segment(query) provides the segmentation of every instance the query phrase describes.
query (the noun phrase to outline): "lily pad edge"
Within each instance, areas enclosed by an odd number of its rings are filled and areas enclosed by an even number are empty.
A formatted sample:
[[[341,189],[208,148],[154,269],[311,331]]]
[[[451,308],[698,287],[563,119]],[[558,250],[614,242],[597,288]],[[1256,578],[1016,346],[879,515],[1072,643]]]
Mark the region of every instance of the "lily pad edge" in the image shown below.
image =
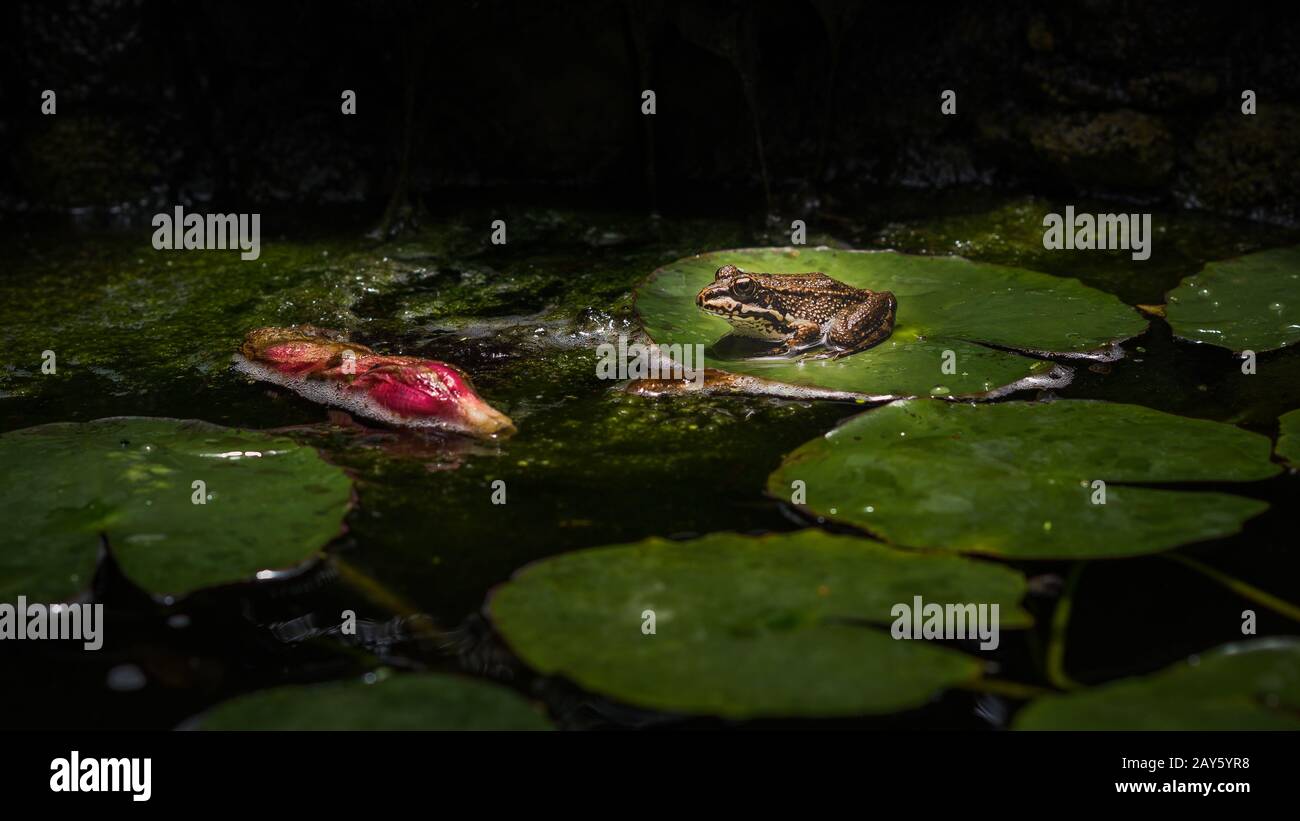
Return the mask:
[[[1113,363],[1126,357],[1122,343],[1139,337],[1149,329],[1149,320],[1144,328],[1131,336],[1113,339],[1096,349],[1078,352],[1056,352],[989,344],[983,341],[960,339],[966,343],[1050,362],[1054,365],[1047,373],[1028,376],[989,391],[937,397],[914,395],[857,394],[851,398],[866,402],[885,404],[894,401],[917,398],[939,398],[949,401],[991,401],[1025,390],[1061,389],[1073,383],[1074,369],[1061,361],[1081,361],[1097,363]],[[657,347],[658,343],[646,331],[637,306],[641,289],[665,269],[685,259],[699,259],[715,255],[771,252],[787,254],[805,251],[820,251],[859,254],[893,254],[941,259],[940,255],[915,255],[889,248],[865,249],[820,245],[816,246],[760,246],[707,251],[683,257],[655,268],[632,288],[631,308],[640,326],[640,333]],[[1075,282],[1086,288],[1091,288],[1076,277],[1054,277],[1062,280]],[[769,379],[793,390],[802,390],[803,386]],[[976,264],[988,264],[951,254],[942,257],[964,260]],[[1015,266],[1004,267],[1050,276],[1054,275]],[[780,395],[761,390],[754,390],[752,395]],[[734,376],[745,376],[729,371],[725,372]],[[1129,305],[1137,314],[1142,315],[1134,306]],[[811,399],[821,398],[810,394]]]

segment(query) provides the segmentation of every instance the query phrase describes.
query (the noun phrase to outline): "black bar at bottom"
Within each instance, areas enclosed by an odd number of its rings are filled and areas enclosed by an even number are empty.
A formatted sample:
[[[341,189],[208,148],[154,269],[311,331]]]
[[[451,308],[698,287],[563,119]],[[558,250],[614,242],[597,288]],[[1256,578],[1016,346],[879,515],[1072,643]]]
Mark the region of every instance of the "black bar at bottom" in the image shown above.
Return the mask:
[[[949,800],[991,802],[990,807],[1070,806],[1077,801],[1137,804],[1195,799],[1210,807],[1237,807],[1253,798],[1292,799],[1296,792],[1296,733],[812,733],[806,732],[594,733],[177,733],[7,733],[0,744],[0,780],[6,804],[31,801],[42,808],[157,807],[179,810],[286,806],[297,811],[407,802],[453,805],[470,796],[485,807],[504,799],[551,806],[562,796],[586,800],[598,793],[643,804],[699,793],[739,800],[783,791],[812,807],[842,796],[861,803],[891,797],[926,803]],[[149,758],[149,799],[134,802],[130,785],[119,792],[53,791],[51,779],[70,771],[74,750],[82,779],[88,769],[105,774],[104,759],[141,759]],[[1191,784],[1211,784],[1211,794],[1192,792]],[[113,762],[107,779],[124,765]]]

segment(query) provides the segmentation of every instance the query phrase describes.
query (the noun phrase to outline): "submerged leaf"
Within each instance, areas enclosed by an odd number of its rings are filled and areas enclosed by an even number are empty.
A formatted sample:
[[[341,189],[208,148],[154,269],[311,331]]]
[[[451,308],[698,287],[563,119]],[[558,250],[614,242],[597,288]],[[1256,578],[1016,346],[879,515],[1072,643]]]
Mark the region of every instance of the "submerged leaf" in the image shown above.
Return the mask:
[[[915,602],[995,604],[999,607],[1001,628],[1027,627],[1032,619],[1018,606],[1026,585],[1020,573],[997,565],[950,556],[908,553],[868,540],[807,530],[757,538],[722,532],[684,543],[650,539],[639,543],[568,553],[528,566],[494,593],[487,607],[494,622],[512,648],[538,672],[565,676],[584,687],[628,703],[667,711],[735,717],[879,714],[920,706],[940,690],[977,678],[981,664],[973,657],[921,640],[895,640],[888,631],[895,605]]]
[[[1276,454],[1293,467],[1300,468],[1300,410],[1294,410],[1283,415],[1279,420],[1279,435],[1276,446]]]
[[[1147,323],[1131,308],[1112,296],[1070,279],[1005,266],[972,262],[963,258],[915,256],[889,252],[770,248],[711,252],[680,260],[653,272],[637,291],[636,309],[650,337],[660,345],[706,345],[705,366],[799,385],[883,396],[985,396],[1016,388],[1063,382],[1065,372],[1048,362],[1022,354],[1096,358],[1116,356],[1114,344],[1141,332]],[[874,348],[838,359],[745,358],[716,343],[731,331],[726,321],[702,312],[694,302],[697,293],[723,264],[734,264],[747,271],[770,273],[822,272],[853,287],[894,293],[899,304],[893,334]]]
[[[551,726],[538,709],[506,688],[463,677],[443,674],[401,674],[374,682],[352,681],[303,686],[288,686],[257,692],[222,703],[199,718],[199,729],[210,730],[543,730]]]
[[[342,470],[323,461],[314,450],[285,438],[216,426],[201,421],[121,417],[85,423],[56,423],[0,435],[0,460],[6,467],[0,482],[0,506],[10,512],[0,543],[0,599],[25,594],[29,599],[62,600],[77,594],[91,579],[101,534],[106,534],[119,565],[136,584],[153,593],[182,595],[198,588],[249,579],[261,570],[298,566],[338,534],[350,502],[351,484]]]
[[[768,480],[769,495],[790,500],[792,481],[806,483],[806,507],[822,516],[859,527],[898,545],[1023,558],[1113,557],[1148,553],[1237,532],[1243,522],[1268,508],[1265,502],[1222,493],[1137,487],[1133,484],[1257,480],[1277,474],[1267,438],[1223,424],[1175,416],[1137,406],[1080,400],[982,405],[910,400],[868,411],[792,452]]]

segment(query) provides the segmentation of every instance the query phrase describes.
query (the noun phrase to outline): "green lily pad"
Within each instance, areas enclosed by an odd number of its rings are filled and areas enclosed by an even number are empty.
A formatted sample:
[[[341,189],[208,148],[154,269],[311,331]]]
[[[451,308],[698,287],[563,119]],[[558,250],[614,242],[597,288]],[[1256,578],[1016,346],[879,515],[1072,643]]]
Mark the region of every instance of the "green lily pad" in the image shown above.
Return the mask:
[[[1276,454],[1293,467],[1300,467],[1300,410],[1294,410],[1283,415],[1279,420],[1279,435],[1276,446]]]
[[[684,543],[653,538],[639,543],[567,553],[530,565],[494,592],[488,603],[489,616],[522,660],[544,674],[562,675],[588,689],[628,703],[673,712],[745,718],[760,716],[819,716],[887,713],[920,706],[940,690],[978,678],[981,664],[977,658],[922,640],[894,640],[888,631],[894,606],[921,596],[924,603],[997,603],[1002,627],[1025,627],[1032,621],[1018,603],[1026,588],[1022,574],[1001,566],[949,556],[906,553],[866,539],[837,536],[813,529],[757,538],[722,532]],[[643,633],[647,610],[655,612],[654,634]]]
[[[773,248],[719,251],[682,259],[655,271],[638,289],[635,306],[649,336],[659,345],[705,344],[706,366],[802,386],[857,392],[878,396],[988,396],[1021,387],[1066,383],[1069,371],[1024,353],[1070,357],[1108,358],[1119,355],[1114,343],[1140,333],[1147,324],[1134,310],[1111,295],[1086,287],[1076,280],[1000,265],[977,263],[961,258],[918,256],[890,252]],[[722,264],[735,264],[745,270],[775,273],[819,271],[855,287],[894,292],[899,304],[893,335],[875,347],[841,359],[743,358],[721,356],[712,346],[731,331],[726,321],[700,311],[694,297]],[[944,374],[945,350],[955,354],[954,373]]]
[[[1021,730],[1300,730],[1300,643],[1292,639],[1262,639],[1225,646],[1147,676],[1124,679],[1075,693],[1041,698],[1028,705],[1016,716],[1013,726]]]
[[[1269,250],[1205,265],[1202,271],[1186,279],[1167,296],[1166,318],[1177,337],[1226,348],[1237,352],[1248,350],[1259,352],[1285,347],[1300,340],[1300,246]]]
[[[984,406],[910,399],[869,411],[795,450],[769,478],[767,492],[778,499],[792,500],[792,482],[805,482],[806,507],[819,515],[862,528],[895,544],[1028,559],[1113,557],[1149,553],[1237,532],[1246,520],[1266,510],[1267,503],[1223,493],[1138,487],[1128,483],[1226,482],[1264,479],[1277,473],[1268,438],[1224,424],[1180,417],[1137,406],[1067,399],[1048,403],[1010,402]],[[1097,479],[1105,483],[1104,504],[1094,503],[1095,496]]]
[[[338,534],[350,503],[351,483],[342,470],[323,461],[314,450],[285,438],[216,426],[201,421],[120,417],[79,424],[59,422],[0,435],[0,505],[8,512],[0,547],[0,600],[22,594],[33,600],[65,600],[83,589],[93,574],[101,532],[105,534],[125,574],[144,589],[159,594],[185,594],[198,588],[249,579],[261,570],[297,566]],[[205,482],[206,503],[194,504],[194,481]]]
[[[205,730],[547,730],[552,726],[537,708],[508,689],[461,676],[431,673],[390,675],[372,683],[353,681],[301,686],[286,686],[257,692],[222,703],[200,717],[197,728]]]

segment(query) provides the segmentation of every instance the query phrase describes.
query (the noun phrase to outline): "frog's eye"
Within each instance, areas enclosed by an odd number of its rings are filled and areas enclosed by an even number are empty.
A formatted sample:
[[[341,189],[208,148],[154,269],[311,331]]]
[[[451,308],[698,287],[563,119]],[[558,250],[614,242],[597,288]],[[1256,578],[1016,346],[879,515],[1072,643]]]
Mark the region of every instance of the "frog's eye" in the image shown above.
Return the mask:
[[[756,288],[755,282],[749,278],[743,277],[735,280],[732,284],[731,290],[734,295],[741,298],[750,298],[755,294]]]
[[[739,269],[734,265],[729,264],[718,268],[715,273],[715,281],[733,276],[739,273]]]

